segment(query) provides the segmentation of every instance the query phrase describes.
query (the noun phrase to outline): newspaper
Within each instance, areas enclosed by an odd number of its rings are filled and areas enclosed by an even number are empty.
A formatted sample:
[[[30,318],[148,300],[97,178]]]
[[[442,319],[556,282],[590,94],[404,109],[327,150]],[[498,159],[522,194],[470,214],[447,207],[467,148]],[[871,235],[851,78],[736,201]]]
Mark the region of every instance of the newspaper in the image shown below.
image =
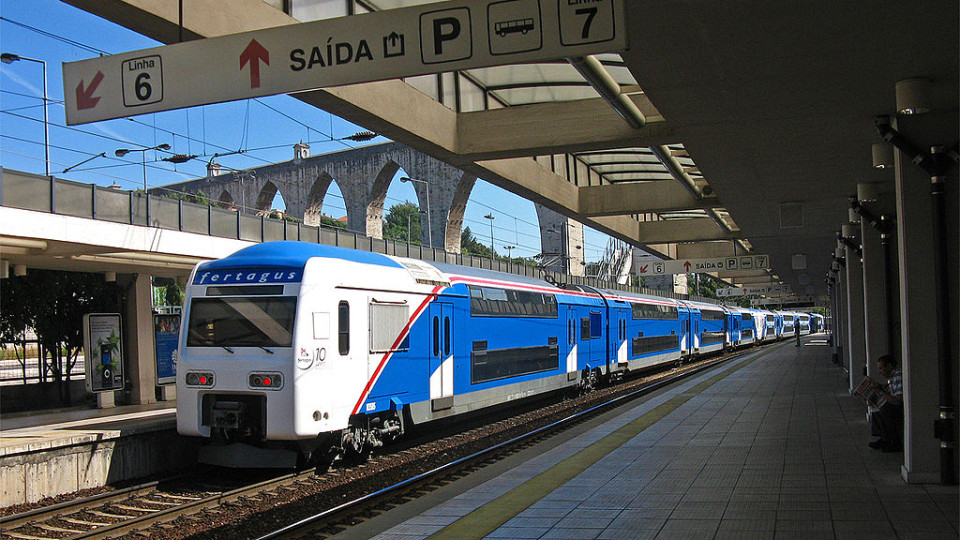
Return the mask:
[[[862,381],[858,387],[854,390],[853,394],[862,397],[865,402],[874,407],[879,408],[883,406],[886,402],[884,395],[884,391],[882,386],[867,375]]]

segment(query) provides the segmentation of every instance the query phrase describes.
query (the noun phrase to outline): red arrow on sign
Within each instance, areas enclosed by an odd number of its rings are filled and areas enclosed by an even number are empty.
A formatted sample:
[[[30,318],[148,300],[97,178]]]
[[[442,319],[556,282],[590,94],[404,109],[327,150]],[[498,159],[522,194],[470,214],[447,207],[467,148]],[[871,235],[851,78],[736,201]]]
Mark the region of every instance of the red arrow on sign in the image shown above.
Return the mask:
[[[640,267],[640,273],[646,273],[647,270],[649,265],[644,265]]]
[[[95,107],[99,101],[101,97],[93,97],[93,94],[97,89],[104,77],[103,73],[98,70],[97,74],[93,78],[88,86],[84,89],[83,79],[80,81],[75,90],[76,101],[78,110],[89,109]]]
[[[250,64],[250,74],[251,88],[258,88],[260,85],[260,66],[259,62],[262,61],[269,66],[269,52],[253,38],[248,45],[240,55],[240,70],[248,63]]]
[[[688,272],[690,272],[689,271],[691,264],[688,260],[684,263],[685,271]]]

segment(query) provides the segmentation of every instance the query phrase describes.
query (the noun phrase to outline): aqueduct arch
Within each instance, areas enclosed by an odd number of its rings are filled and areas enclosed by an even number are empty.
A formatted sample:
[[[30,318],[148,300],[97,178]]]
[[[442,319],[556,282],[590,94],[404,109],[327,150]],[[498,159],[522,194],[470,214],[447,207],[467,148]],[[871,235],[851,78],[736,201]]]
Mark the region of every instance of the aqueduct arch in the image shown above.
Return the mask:
[[[426,209],[429,196],[430,216],[422,216],[423,245],[428,245],[432,235],[434,245],[452,253],[459,253],[461,232],[466,206],[477,178],[425,154],[396,143],[390,142],[310,156],[308,146],[302,143],[294,145],[294,160],[221,174],[220,166],[208,167],[208,177],[152,189],[153,193],[161,195],[168,191],[195,193],[221,193],[217,200],[221,205],[249,212],[268,211],[275,195],[279,190],[287,206],[285,214],[301,219],[308,225],[318,225],[324,199],[331,184],[336,182],[343,196],[349,229],[376,238],[382,238],[384,206],[387,190],[400,167],[412,178],[423,182],[412,182],[420,207]],[[541,246],[544,254],[561,254],[558,260],[571,261],[567,266],[574,272],[582,271],[583,250],[572,247],[582,243],[582,225],[546,208],[536,204],[542,234]],[[568,232],[562,235],[545,233],[551,228],[555,231],[565,227]],[[547,266],[559,270],[559,263]]]

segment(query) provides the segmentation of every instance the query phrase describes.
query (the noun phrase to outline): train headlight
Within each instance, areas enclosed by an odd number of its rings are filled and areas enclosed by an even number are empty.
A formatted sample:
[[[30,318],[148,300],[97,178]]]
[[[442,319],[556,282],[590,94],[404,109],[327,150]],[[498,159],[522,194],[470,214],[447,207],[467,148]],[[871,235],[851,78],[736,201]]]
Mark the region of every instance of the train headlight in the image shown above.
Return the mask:
[[[188,372],[185,377],[185,381],[188,386],[213,387],[215,380],[214,374],[209,372]]]
[[[248,383],[251,388],[275,390],[282,388],[283,384],[283,377],[281,373],[265,373],[251,373],[248,378]]]

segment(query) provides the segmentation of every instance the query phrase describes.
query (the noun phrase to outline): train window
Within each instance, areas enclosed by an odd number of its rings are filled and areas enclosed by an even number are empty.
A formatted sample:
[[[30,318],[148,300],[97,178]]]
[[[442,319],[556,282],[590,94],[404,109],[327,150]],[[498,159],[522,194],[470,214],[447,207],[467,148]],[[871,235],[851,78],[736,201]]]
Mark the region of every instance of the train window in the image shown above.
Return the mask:
[[[585,317],[581,319],[581,340],[587,340],[591,339],[591,317]]]
[[[600,312],[590,312],[590,338],[598,338],[602,337],[602,316]]]
[[[449,317],[444,317],[444,356],[447,357],[450,355],[451,329],[451,321]]]
[[[439,322],[439,317],[435,316],[432,323],[433,327],[433,357],[439,357],[440,353],[440,348],[439,341],[440,337]]]
[[[633,338],[632,343],[632,356],[638,356],[658,352],[676,350],[679,348],[679,336],[673,335],[668,336],[661,336],[639,337]]]
[[[219,297],[217,298],[194,298],[191,303],[187,347],[288,347],[292,345],[292,335],[296,311],[297,297]]]
[[[409,307],[406,303],[380,302],[373,300],[369,306],[370,328],[370,352],[389,352],[405,350],[409,347],[408,339],[397,343],[397,338],[402,334],[409,320]]]
[[[680,317],[676,306],[656,304],[636,303],[631,303],[632,317],[634,320],[641,319],[653,319],[676,320]]]
[[[350,311],[349,307],[349,303],[345,301],[341,301],[338,306],[338,341],[339,353],[341,356],[345,356],[349,354],[349,315]]]
[[[721,321],[725,319],[723,311],[707,309],[701,309],[701,320],[708,321]]]
[[[471,316],[492,316],[538,318],[558,318],[558,310],[555,296],[536,292],[505,289],[490,287],[481,287],[469,286],[469,291],[471,299]]]

